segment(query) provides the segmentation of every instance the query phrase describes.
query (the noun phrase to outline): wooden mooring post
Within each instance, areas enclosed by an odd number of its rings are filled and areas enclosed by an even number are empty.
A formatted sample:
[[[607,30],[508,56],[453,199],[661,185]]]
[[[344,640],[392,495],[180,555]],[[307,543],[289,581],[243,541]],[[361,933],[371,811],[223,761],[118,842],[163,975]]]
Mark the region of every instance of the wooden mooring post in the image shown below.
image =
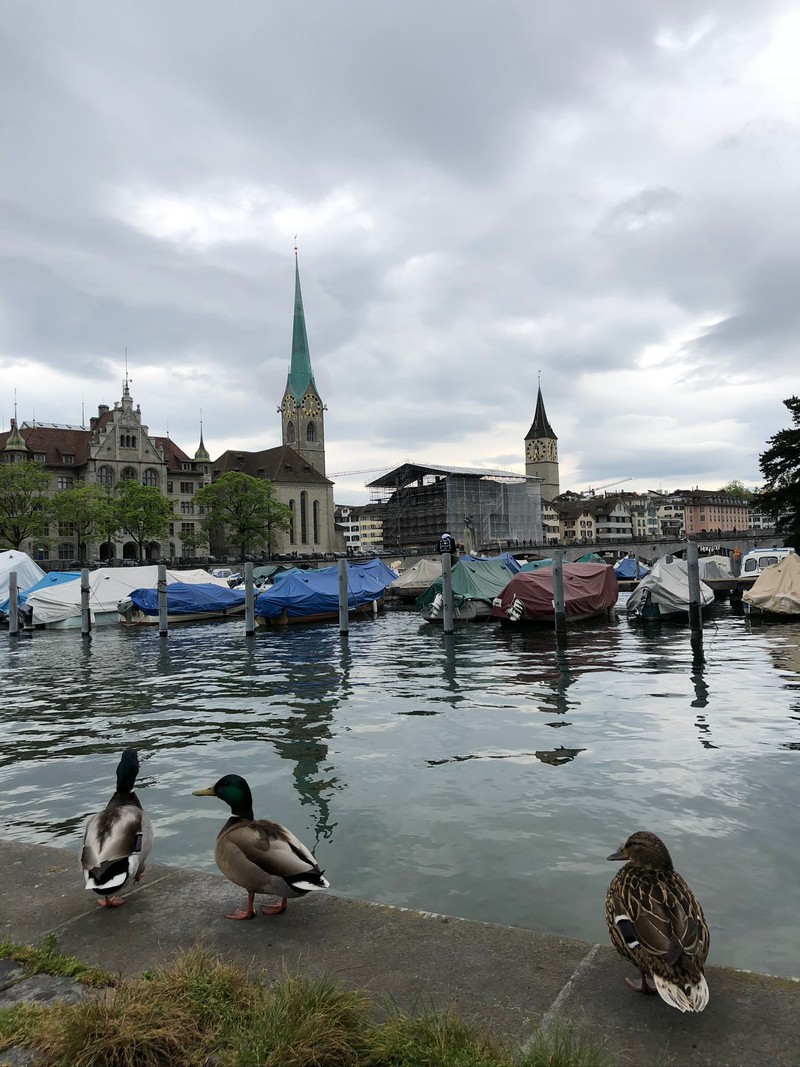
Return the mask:
[[[252,560],[245,563],[244,573],[245,581],[245,632],[246,636],[252,636],[255,631],[255,614],[254,607],[255,603],[254,586],[254,566]]]
[[[689,541],[686,554],[688,574],[689,596],[689,615],[691,635],[691,644],[693,655],[693,661],[696,665],[704,663],[702,628],[702,605],[700,587],[698,545],[693,541]]]
[[[345,558],[338,561],[338,588],[339,610],[339,620],[340,636],[348,637],[349,629],[348,600],[348,585],[347,562]]]
[[[91,637],[90,587],[89,576],[89,572],[88,568],[82,568],[80,574],[81,625],[81,633],[83,637]]]
[[[18,604],[18,577],[16,571],[11,571],[9,575],[8,591],[9,595],[8,622],[9,636],[17,637],[19,629]]]
[[[159,635],[165,638],[168,634],[167,586],[166,571],[166,565],[159,562],[157,574],[157,596],[159,619]]]
[[[556,634],[565,635],[567,630],[563,578],[563,549],[554,549],[552,556],[552,573],[554,617]]]
[[[442,568],[443,630],[444,634],[454,634],[454,610],[451,565],[451,553],[441,553]]]

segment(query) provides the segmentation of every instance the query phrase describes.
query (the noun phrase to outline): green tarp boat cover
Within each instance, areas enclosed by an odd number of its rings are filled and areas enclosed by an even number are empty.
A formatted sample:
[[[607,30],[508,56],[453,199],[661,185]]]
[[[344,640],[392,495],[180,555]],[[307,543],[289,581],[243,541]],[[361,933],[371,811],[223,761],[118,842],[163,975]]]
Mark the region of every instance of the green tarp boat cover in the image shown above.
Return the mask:
[[[451,569],[454,603],[459,604],[470,599],[477,599],[491,602],[502,590],[513,576],[513,572],[501,558],[492,558],[482,561],[461,559]],[[437,593],[442,592],[442,579],[440,575],[416,602],[416,608],[421,611],[430,606]]]

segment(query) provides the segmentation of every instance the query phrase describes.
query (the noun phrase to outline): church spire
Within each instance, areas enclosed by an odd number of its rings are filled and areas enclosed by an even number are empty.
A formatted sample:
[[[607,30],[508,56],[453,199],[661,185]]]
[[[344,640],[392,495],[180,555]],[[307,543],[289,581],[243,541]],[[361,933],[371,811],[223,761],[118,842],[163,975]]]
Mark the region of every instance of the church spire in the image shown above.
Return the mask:
[[[203,429],[202,412],[201,410],[200,427],[200,439],[198,448],[193,458],[197,461],[210,462],[210,457],[205,447],[203,439]]]
[[[549,438],[557,440],[557,437],[549,423],[546,413],[540,384],[538,388],[536,407],[532,425],[526,436],[526,440],[531,439]]]
[[[315,386],[311,364],[299,276],[298,252],[296,244],[294,249],[296,262],[294,312],[291,360],[288,382],[288,388],[297,402],[301,400],[310,384]]]

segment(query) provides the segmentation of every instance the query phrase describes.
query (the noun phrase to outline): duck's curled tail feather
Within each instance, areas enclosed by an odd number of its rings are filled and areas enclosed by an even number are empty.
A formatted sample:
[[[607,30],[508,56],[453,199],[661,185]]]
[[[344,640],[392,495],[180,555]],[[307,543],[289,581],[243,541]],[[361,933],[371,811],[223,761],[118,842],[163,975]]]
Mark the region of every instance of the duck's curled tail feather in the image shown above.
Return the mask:
[[[691,983],[687,980],[681,984],[673,980],[668,980],[654,973],[653,978],[657,990],[662,999],[669,1004],[682,1012],[701,1012],[709,1002],[709,990],[705,977],[701,974],[698,980]]]

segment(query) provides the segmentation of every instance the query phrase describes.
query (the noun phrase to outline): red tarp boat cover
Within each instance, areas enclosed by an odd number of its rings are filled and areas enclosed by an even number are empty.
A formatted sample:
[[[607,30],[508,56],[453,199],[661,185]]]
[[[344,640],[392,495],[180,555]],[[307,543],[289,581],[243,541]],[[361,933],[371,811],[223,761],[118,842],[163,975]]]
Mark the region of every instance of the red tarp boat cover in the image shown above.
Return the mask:
[[[566,617],[584,616],[602,613],[615,605],[618,598],[618,583],[612,567],[606,564],[586,563],[564,563],[562,567]],[[522,614],[517,613],[519,622],[553,621],[553,567],[544,567],[533,571],[519,573],[512,578],[499,596],[500,604],[493,605],[492,616],[507,621],[514,617],[508,613],[515,599],[522,603]]]

